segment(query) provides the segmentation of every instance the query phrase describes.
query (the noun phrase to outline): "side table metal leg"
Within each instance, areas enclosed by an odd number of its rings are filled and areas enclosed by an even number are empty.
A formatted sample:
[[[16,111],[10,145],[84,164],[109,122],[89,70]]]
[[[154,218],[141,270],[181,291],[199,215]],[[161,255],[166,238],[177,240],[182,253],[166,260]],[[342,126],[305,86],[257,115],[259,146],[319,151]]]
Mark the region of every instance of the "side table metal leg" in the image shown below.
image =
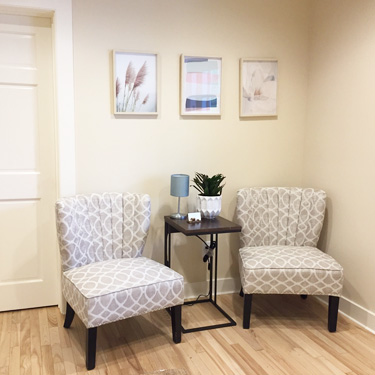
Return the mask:
[[[217,277],[218,259],[218,234],[215,234],[215,278],[214,280],[215,284],[214,289],[215,287],[214,302],[216,305],[217,301]]]
[[[164,229],[164,265],[167,266],[167,225],[165,222]]]
[[[209,298],[212,302],[213,292],[213,271],[214,273],[213,266],[213,255],[211,251],[210,255],[211,254],[209,259],[210,265],[210,273],[209,290]],[[210,234],[210,247],[212,246],[213,242],[213,236],[214,235]]]
[[[164,243],[164,265],[168,267],[170,267],[171,246],[171,237],[170,228],[169,224],[165,223]]]

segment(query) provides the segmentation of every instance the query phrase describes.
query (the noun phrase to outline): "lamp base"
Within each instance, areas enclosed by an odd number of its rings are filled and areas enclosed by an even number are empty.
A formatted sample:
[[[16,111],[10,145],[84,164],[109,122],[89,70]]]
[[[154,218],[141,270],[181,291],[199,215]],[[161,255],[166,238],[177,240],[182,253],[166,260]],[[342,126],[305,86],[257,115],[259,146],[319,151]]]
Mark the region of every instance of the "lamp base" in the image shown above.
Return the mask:
[[[175,214],[171,214],[170,217],[173,219],[183,220],[187,218],[187,215],[185,214],[177,213],[173,213]]]

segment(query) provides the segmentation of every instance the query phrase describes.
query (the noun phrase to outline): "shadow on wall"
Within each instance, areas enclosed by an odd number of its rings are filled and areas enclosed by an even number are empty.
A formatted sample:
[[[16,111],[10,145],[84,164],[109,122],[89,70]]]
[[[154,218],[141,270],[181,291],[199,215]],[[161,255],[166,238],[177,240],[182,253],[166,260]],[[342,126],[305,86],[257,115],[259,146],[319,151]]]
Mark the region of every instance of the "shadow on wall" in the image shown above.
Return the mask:
[[[235,275],[239,277],[238,259],[238,255],[240,246],[240,233],[234,233],[229,236],[229,248],[231,259],[230,270],[228,271],[231,275]],[[229,203],[228,214],[228,219],[238,224],[238,221],[236,216],[237,196],[237,190],[236,193],[231,195],[232,197]]]
[[[355,303],[366,309],[370,308],[365,298],[362,297],[361,291],[357,290],[353,284],[345,277],[344,284],[343,297],[345,297],[345,300],[341,300],[340,306],[343,306],[345,313],[352,317],[356,316],[356,320],[361,322],[370,327],[371,323],[367,324],[368,316],[367,312],[361,309],[357,309],[353,303],[348,303],[344,304],[346,300],[351,301],[354,295],[356,299]],[[335,209],[331,198],[327,197],[326,204],[326,209],[324,222],[319,241],[317,247],[324,252],[330,254],[332,248],[331,244],[332,224],[334,220],[334,215]],[[344,269],[344,278],[345,276],[345,267]],[[342,249],[334,249],[339,251]],[[323,296],[319,298],[324,299]]]
[[[319,249],[329,254],[329,250],[328,246],[331,233],[331,221],[332,209],[332,202],[331,198],[327,197],[326,201],[326,205],[325,216],[322,229],[319,240],[317,246]]]
[[[161,204],[161,202],[171,202],[165,197],[169,197],[169,186],[160,187],[160,179],[151,177],[143,181],[142,192],[150,195],[151,199],[151,221],[145,249],[143,255],[149,257],[157,262],[164,263],[164,216],[169,214],[172,212],[173,208],[171,203],[165,203]]]

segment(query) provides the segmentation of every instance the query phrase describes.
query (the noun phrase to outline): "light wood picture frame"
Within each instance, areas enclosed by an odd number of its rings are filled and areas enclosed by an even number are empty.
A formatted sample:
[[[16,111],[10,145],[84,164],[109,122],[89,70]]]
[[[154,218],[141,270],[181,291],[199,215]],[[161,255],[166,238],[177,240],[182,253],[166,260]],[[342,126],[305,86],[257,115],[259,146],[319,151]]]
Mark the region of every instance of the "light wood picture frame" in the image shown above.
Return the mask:
[[[240,58],[240,117],[254,117],[277,116],[277,103],[278,81],[278,59],[266,59]]]
[[[222,58],[216,57],[181,55],[180,68],[180,114],[190,116],[194,115],[199,116],[221,116],[221,88],[222,66]]]
[[[147,53],[131,52],[120,50],[113,50],[113,113],[116,115],[158,115],[158,55],[155,53]]]

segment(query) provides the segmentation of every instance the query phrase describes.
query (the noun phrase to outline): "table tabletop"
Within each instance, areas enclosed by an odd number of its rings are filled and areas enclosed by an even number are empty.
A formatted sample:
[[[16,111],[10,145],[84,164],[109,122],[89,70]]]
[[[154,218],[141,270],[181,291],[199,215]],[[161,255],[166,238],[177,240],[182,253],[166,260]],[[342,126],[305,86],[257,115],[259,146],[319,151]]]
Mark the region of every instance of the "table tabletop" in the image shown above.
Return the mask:
[[[173,219],[168,216],[164,217],[165,222],[175,229],[175,231],[180,232],[187,236],[191,236],[209,234],[230,233],[237,232],[241,232],[241,226],[231,221],[219,216],[214,219],[202,219],[202,221],[198,223],[188,223],[186,219],[185,220]]]

